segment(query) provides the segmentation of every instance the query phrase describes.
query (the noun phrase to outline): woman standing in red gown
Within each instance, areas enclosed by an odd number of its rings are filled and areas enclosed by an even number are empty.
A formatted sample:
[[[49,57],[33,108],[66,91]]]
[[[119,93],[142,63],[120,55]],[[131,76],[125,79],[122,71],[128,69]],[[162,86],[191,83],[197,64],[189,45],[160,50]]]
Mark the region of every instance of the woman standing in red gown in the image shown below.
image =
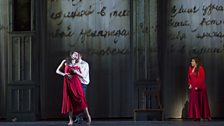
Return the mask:
[[[198,57],[193,57],[191,60],[191,66],[189,66],[188,71],[188,84],[190,91],[189,101],[189,105],[188,114],[189,118],[196,120],[200,120],[201,118],[211,120],[211,115],[209,106],[208,102],[207,93],[205,82],[205,74],[204,69],[200,63],[200,61]]]
[[[73,125],[73,114],[76,115],[77,115],[83,112],[83,110],[86,114],[87,118],[87,124],[90,124],[91,120],[90,114],[89,114],[87,106],[86,100],[81,84],[80,80],[76,72],[81,72],[79,71],[79,67],[76,63],[77,59],[79,59],[79,54],[77,53],[72,53],[69,58],[66,59],[61,62],[56,71],[56,73],[60,74],[60,75],[64,76],[63,91],[62,111],[63,114],[69,114],[69,121],[68,125]],[[61,71],[62,68],[64,68],[64,72]]]

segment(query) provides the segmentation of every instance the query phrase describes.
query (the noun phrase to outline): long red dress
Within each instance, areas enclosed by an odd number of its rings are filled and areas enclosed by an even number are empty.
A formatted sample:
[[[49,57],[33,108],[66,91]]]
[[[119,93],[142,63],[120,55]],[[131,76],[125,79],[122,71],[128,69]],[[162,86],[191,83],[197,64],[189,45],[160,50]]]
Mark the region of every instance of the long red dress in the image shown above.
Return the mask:
[[[81,84],[80,80],[78,76],[72,72],[72,67],[68,65],[65,65],[64,73],[70,73],[72,75],[71,79],[69,79],[66,77],[64,77],[63,92],[62,110],[63,115],[64,114],[67,114],[69,112],[73,112],[74,115],[77,115],[81,113],[87,106],[85,97]],[[78,67],[73,67],[74,69],[78,69]]]
[[[192,88],[190,89],[189,102],[188,114],[189,118],[198,118],[210,119],[211,117],[211,115],[210,110],[208,102],[207,93],[205,82],[205,74],[204,69],[201,65],[198,70],[198,75],[194,72],[192,72],[193,67],[189,67],[188,72],[188,84],[191,84]],[[197,89],[199,90],[195,90],[195,87],[199,88]]]

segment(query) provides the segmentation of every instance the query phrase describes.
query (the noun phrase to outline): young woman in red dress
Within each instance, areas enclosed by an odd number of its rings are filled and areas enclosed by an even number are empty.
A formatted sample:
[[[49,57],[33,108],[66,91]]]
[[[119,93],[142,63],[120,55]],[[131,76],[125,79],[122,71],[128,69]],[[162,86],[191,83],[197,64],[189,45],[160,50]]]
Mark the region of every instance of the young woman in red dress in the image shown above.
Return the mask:
[[[211,120],[211,115],[208,100],[207,96],[207,92],[205,82],[205,74],[203,66],[200,63],[200,61],[198,57],[193,57],[191,60],[191,64],[188,69],[188,84],[190,91],[189,99],[189,103],[188,114],[189,118],[196,120],[205,119]]]
[[[60,75],[64,76],[63,91],[62,112],[64,114],[68,114],[69,116],[69,121],[68,125],[73,125],[73,114],[76,115],[77,115],[83,112],[83,110],[86,114],[87,118],[87,124],[89,124],[91,123],[91,119],[90,115],[88,111],[86,100],[82,87],[80,80],[77,74],[77,73],[81,72],[79,70],[79,66],[76,64],[78,59],[79,59],[79,55],[76,51],[75,53],[71,53],[70,57],[62,61],[60,65],[58,67],[56,71],[56,73],[60,74]],[[61,69],[64,68],[64,70],[62,73]]]

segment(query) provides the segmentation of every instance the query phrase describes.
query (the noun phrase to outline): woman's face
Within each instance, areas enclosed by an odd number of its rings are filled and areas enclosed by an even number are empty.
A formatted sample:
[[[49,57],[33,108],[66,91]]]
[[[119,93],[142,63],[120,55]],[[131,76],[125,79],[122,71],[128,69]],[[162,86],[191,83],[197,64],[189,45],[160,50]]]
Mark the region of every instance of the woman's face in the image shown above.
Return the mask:
[[[71,56],[72,59],[77,60],[79,58],[79,54],[76,52],[74,52]]]
[[[193,58],[191,61],[191,65],[192,67],[196,67],[197,64]]]

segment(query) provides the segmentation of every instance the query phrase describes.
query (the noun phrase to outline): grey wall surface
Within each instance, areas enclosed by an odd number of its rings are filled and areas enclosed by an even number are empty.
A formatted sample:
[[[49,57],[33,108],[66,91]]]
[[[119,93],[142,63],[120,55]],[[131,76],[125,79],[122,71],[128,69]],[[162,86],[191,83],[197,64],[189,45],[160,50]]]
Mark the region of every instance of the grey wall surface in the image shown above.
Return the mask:
[[[158,59],[157,55],[158,51],[157,44],[157,40],[158,28],[157,30],[158,24],[157,25],[158,15],[157,8],[159,3],[155,0],[147,1],[149,0],[137,0],[135,1],[134,1],[132,6],[133,6],[132,10],[133,12],[132,19],[133,23],[131,25],[133,29],[132,30],[133,34],[132,39],[132,44],[133,54],[134,64],[133,68],[135,69],[134,74],[135,81],[142,80],[155,80],[159,78],[158,67]]]
[[[55,73],[56,68],[65,57],[68,56],[70,50],[77,50],[83,54],[83,59],[89,62],[91,82],[88,87],[87,98],[91,115],[96,118],[121,117],[129,117],[133,116],[134,100],[134,81],[152,79],[160,77],[162,82],[163,105],[165,118],[175,118],[186,117],[188,97],[187,80],[187,68],[189,64],[191,56],[197,55],[200,57],[206,73],[206,81],[210,105],[213,117],[223,117],[224,114],[223,103],[224,96],[222,92],[223,84],[223,57],[224,53],[223,34],[223,18],[224,4],[222,0],[172,0],[168,1],[144,0],[136,0],[134,1],[126,0],[49,0],[41,0],[35,2],[39,4],[37,10],[37,42],[40,42],[34,53],[40,53],[39,57],[35,57],[37,62],[32,67],[40,68],[39,73],[34,77],[40,79],[40,114],[40,119],[53,118],[59,118],[63,117],[60,112],[61,108],[62,94],[62,86],[63,78]],[[9,0],[4,1],[0,1],[0,97],[0,118],[6,118],[6,94],[8,54],[9,22],[9,9]],[[159,52],[159,61],[156,60],[157,54]],[[160,13],[157,12],[157,6],[159,11]],[[159,45],[157,51],[157,44]]]
[[[195,1],[189,0],[172,0],[167,2],[167,22],[165,22],[167,25],[167,31],[166,38],[164,44],[162,48],[164,50],[163,69],[164,67],[163,76],[164,103],[165,111],[165,117],[178,118],[182,117],[186,117],[188,97],[187,76],[187,68],[190,62],[190,57],[195,56],[199,56],[204,67],[205,67],[206,77],[206,81],[210,105],[213,117],[223,117],[223,98],[224,96],[222,92],[223,84],[224,80],[222,76],[224,71],[223,63],[224,49],[223,33],[224,23],[223,13],[224,9],[224,4],[222,0],[199,0]]]
[[[1,118],[5,117],[6,111],[6,96],[5,98],[6,85],[7,79],[6,81],[7,75],[6,77],[7,67],[7,59],[6,61],[7,56],[5,52],[7,52],[8,33],[8,28],[9,30],[8,23],[9,21],[8,16],[8,12],[2,10],[8,10],[8,2],[6,1],[0,1],[0,16],[1,14],[0,23],[0,118]]]
[[[48,39],[45,47],[50,50],[46,54],[46,67],[49,71],[48,76],[44,90],[44,105],[44,118],[58,116],[60,112],[62,91],[62,77],[55,74],[55,70],[63,58],[65,58],[70,50],[76,50],[82,53],[84,59],[88,61],[90,65],[90,70],[91,82],[88,88],[87,99],[91,113],[94,118],[123,117],[132,117],[133,115],[134,103],[136,99],[134,99],[134,81],[156,79],[159,77],[158,72],[157,47],[157,1],[139,0],[134,1],[124,0],[123,1],[117,0],[112,1],[106,0],[77,1],[56,0],[52,1],[48,1],[47,8],[47,29]],[[54,91],[49,92],[53,87]]]
[[[47,8],[47,33],[48,35],[47,46],[48,51],[46,55],[46,66],[48,73],[48,79],[45,86],[46,89],[45,102],[46,117],[51,116],[57,116],[61,109],[62,87],[62,76],[56,75],[55,70],[62,60],[68,55],[70,50],[77,50],[83,55],[83,59],[89,63],[90,67],[90,77],[91,81],[88,87],[87,100],[89,104],[90,113],[95,117],[105,118],[110,117],[126,117],[132,115],[133,103],[133,85],[130,78],[132,71],[130,67],[130,5],[129,0],[112,0],[114,1],[106,0],[85,0],[81,1],[77,0],[73,1],[65,0],[56,0],[52,1],[48,1]]]

